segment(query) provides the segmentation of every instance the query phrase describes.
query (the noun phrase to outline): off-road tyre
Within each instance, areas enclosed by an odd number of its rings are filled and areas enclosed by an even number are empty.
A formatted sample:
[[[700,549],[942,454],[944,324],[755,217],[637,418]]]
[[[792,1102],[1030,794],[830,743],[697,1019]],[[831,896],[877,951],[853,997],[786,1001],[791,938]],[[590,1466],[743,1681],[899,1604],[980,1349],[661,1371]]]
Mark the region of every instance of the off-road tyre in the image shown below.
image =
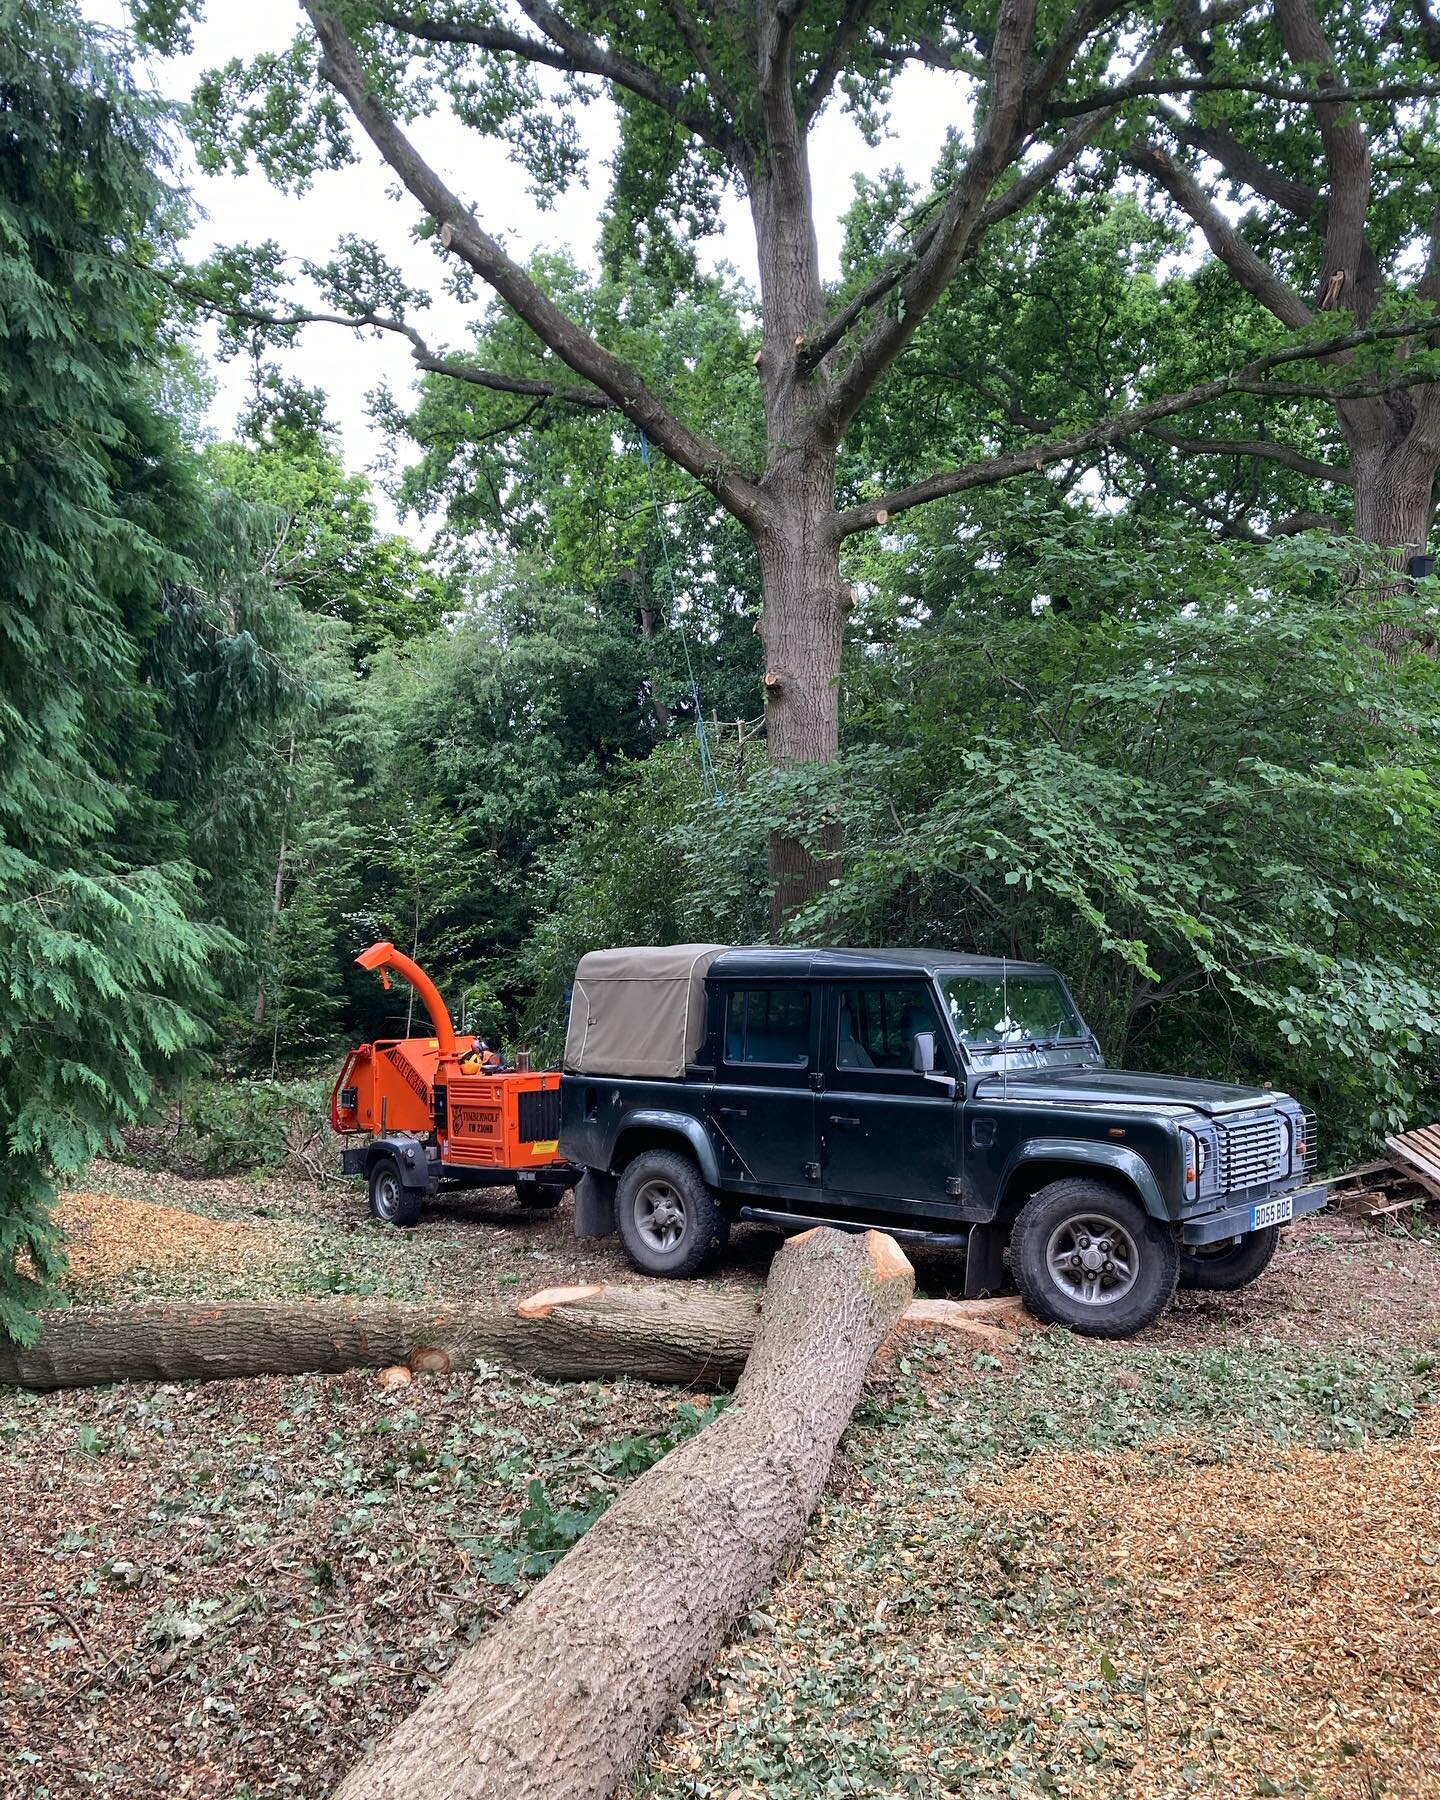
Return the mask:
[[[519,1204],[528,1211],[541,1211],[552,1210],[560,1205],[569,1189],[567,1185],[551,1183],[524,1183],[517,1186],[516,1193]]]
[[[406,1229],[413,1228],[419,1221],[425,1190],[405,1187],[398,1161],[393,1155],[383,1154],[375,1160],[368,1175],[368,1199],[372,1217],[378,1222]]]
[[[1179,1252],[1170,1230],[1153,1219],[1125,1192],[1103,1181],[1087,1177],[1065,1177],[1039,1190],[1023,1207],[1013,1227],[1010,1250],[1012,1271],[1027,1308],[1042,1321],[1064,1325],[1082,1335],[1116,1339],[1137,1333],[1160,1317],[1173,1301],[1178,1281]],[[1120,1250],[1124,1274],[1064,1267],[1068,1255],[1084,1256],[1104,1242]],[[1094,1276],[1096,1297],[1082,1300],[1074,1290],[1090,1286]],[[1089,1228],[1101,1225],[1103,1237]]]
[[[627,1256],[638,1272],[681,1279],[696,1276],[728,1240],[729,1221],[695,1163],[687,1156],[676,1152],[658,1150],[642,1152],[627,1166],[619,1180],[615,1203],[616,1226]],[[673,1243],[663,1241],[678,1224]]]
[[[1280,1227],[1276,1225],[1252,1232],[1222,1245],[1212,1246],[1180,1246],[1179,1285],[1183,1288],[1225,1292],[1238,1290],[1251,1284],[1263,1274],[1274,1256],[1280,1238]]]

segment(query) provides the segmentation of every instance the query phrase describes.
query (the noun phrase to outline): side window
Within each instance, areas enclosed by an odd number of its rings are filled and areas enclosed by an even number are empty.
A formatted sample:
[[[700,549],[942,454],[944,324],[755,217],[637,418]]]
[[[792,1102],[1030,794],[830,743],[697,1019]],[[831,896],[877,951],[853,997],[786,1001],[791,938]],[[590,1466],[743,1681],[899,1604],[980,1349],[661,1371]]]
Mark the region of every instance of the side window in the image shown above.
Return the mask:
[[[918,1032],[940,1033],[938,1014],[928,987],[915,984],[842,989],[840,996],[836,1068],[907,1072],[912,1068],[912,1040]]]
[[[733,1064],[757,1064],[803,1068],[809,1061],[811,997],[809,989],[787,987],[733,991],[729,996],[726,1019],[726,1062]]]

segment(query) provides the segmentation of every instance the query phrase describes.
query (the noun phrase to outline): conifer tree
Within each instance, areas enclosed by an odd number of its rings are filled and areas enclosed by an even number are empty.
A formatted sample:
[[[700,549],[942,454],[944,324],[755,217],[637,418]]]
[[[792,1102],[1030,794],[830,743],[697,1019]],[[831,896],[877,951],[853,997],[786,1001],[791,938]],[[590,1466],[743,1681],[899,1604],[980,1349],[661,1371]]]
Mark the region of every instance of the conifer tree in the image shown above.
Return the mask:
[[[151,401],[164,341],[144,263],[159,249],[169,209],[155,116],[128,85],[104,41],[69,5],[0,0],[0,1330],[23,1340],[34,1327],[29,1308],[59,1272],[51,1207],[54,1177],[77,1171],[149,1103],[156,1074],[177,1067],[202,1039],[223,931],[197,923],[197,884],[171,810],[155,798],[152,777],[165,751],[155,688],[141,677],[147,646],[156,635],[167,588],[189,585],[194,573],[163,539],[168,460],[181,454]]]

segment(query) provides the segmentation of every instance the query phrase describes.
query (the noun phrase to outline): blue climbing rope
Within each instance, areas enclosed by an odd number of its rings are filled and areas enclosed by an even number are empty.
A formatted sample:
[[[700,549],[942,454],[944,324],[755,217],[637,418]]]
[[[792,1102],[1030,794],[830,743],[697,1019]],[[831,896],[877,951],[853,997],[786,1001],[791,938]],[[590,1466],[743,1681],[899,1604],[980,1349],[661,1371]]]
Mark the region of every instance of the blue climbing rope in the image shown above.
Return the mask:
[[[669,549],[668,533],[659,500],[651,459],[651,446],[645,433],[637,427],[639,450],[646,473],[650,496],[658,530],[665,572],[671,599],[671,620],[680,637],[694,707],[697,743],[702,781],[718,806],[724,799],[706,728],[700,688],[693,663],[690,644],[678,606],[678,591]]]

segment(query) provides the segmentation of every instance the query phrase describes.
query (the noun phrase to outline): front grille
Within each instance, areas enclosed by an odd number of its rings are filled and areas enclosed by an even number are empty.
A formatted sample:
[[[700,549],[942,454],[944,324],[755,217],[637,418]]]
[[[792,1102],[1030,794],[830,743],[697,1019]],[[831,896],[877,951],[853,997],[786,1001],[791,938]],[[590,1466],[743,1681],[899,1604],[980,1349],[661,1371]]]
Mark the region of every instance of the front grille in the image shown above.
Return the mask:
[[[1288,1144],[1280,1118],[1272,1112],[1254,1117],[1221,1123],[1219,1127],[1219,1166],[1222,1192],[1268,1183],[1287,1172]]]
[[[523,1092],[518,1097],[519,1136],[522,1143],[546,1142],[558,1139],[560,1128],[560,1092],[558,1088],[548,1090]]]

